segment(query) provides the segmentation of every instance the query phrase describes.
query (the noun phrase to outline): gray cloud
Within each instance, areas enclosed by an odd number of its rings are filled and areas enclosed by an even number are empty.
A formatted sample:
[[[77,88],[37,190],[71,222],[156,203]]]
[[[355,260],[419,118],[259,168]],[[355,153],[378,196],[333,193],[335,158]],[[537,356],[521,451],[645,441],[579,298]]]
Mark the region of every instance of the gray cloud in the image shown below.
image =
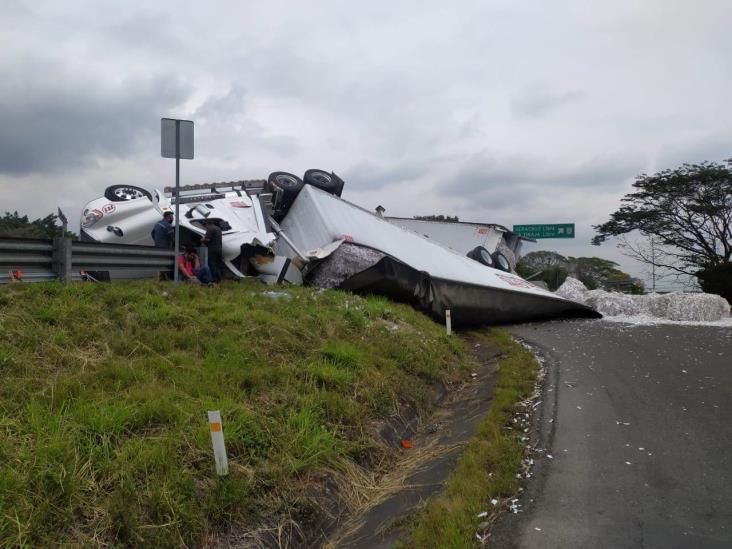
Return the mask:
[[[707,161],[719,162],[727,159],[732,158],[732,133],[725,135],[716,135],[674,144],[668,144],[661,147],[656,162],[658,170],[675,168],[685,163],[695,164]]]
[[[511,109],[517,116],[536,117],[542,116],[569,104],[575,103],[583,99],[584,95],[581,91],[569,91],[561,93],[552,93],[545,90],[532,90],[511,101]]]
[[[247,105],[247,89],[235,81],[227,92],[210,96],[191,114],[197,125],[198,140],[201,144],[200,150],[202,154],[220,158],[229,161],[234,161],[246,151],[266,149],[286,157],[296,154],[300,146],[296,136],[278,134],[271,131],[250,115]]]
[[[15,175],[55,171],[88,162],[100,157],[124,158],[132,152],[136,143],[144,136],[159,131],[159,118],[183,102],[191,90],[176,78],[162,77],[145,80],[132,80],[115,90],[98,88],[82,83],[77,86],[60,84],[52,78],[43,78],[39,75],[13,87],[6,87],[0,94],[0,173]]]
[[[573,163],[553,161],[537,156],[517,156],[498,159],[484,153],[469,159],[455,175],[441,184],[438,190],[444,195],[459,195],[487,201],[493,205],[506,205],[511,199],[515,202],[519,193],[530,193],[534,195],[548,195],[571,188],[601,188],[605,191],[622,188],[628,181],[641,172],[645,164],[644,160],[632,154],[625,158],[596,157],[586,161]]]
[[[342,176],[350,188],[356,191],[362,191],[382,189],[390,185],[395,186],[414,180],[425,174],[426,168],[425,163],[407,162],[402,162],[397,165],[381,165],[366,161],[355,165],[344,171]]]

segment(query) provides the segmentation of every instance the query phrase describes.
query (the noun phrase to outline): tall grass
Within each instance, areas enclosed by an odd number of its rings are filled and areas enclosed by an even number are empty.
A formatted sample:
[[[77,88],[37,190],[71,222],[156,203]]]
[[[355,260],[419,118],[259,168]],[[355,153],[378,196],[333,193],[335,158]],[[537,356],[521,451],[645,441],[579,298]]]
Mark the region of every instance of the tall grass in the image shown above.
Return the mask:
[[[398,405],[408,403],[420,410],[427,406],[430,383],[454,379],[471,359],[460,340],[445,337],[442,328],[415,311],[380,298],[360,298],[347,293],[291,288],[290,299],[268,297],[266,288],[255,283],[227,284],[212,288],[155,283],[6,285],[0,289],[0,546],[103,545],[162,547],[203,544],[232,524],[245,528],[271,524],[286,514],[296,520],[318,513],[307,498],[309,472],[339,467],[346,459],[379,463],[386,450],[374,440],[372,421],[392,414]],[[229,477],[216,477],[205,411],[221,410],[230,467]]]

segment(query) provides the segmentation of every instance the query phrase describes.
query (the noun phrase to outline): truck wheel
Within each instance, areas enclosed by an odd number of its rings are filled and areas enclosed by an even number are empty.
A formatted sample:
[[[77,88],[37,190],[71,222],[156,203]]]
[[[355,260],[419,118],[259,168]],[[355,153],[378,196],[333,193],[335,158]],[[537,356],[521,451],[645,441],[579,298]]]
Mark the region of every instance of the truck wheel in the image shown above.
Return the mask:
[[[272,172],[268,178],[268,186],[270,191],[279,191],[281,195],[279,203],[275,205],[276,214],[275,219],[282,218],[287,212],[304,185],[303,181],[297,176],[287,172]]]
[[[305,172],[303,179],[304,183],[308,184],[334,195],[340,197],[344,184],[343,180],[338,177],[335,173],[328,173],[322,170],[316,169],[310,169]]]
[[[139,187],[128,185],[112,185],[105,190],[104,197],[113,202],[120,202],[144,198],[152,201],[152,196],[148,191]]]
[[[466,254],[468,257],[486,266],[491,267],[495,267],[494,262],[492,257],[488,250],[482,246],[478,246]]]
[[[502,270],[506,272],[511,272],[511,266],[509,261],[503,253],[497,251],[492,254],[492,257],[495,268]]]

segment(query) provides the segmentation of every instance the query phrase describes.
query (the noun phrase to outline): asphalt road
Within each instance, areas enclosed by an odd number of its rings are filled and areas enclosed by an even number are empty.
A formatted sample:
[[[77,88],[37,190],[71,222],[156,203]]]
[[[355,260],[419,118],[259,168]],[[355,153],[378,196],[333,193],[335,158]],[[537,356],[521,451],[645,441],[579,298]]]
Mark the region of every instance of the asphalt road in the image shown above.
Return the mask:
[[[503,516],[492,532],[490,547],[513,548],[732,548],[732,329],[694,326],[633,326],[602,321],[557,321],[512,327],[512,333],[541,349],[548,367],[542,403],[535,419],[535,437],[553,458],[540,458],[520,500],[524,512]]]

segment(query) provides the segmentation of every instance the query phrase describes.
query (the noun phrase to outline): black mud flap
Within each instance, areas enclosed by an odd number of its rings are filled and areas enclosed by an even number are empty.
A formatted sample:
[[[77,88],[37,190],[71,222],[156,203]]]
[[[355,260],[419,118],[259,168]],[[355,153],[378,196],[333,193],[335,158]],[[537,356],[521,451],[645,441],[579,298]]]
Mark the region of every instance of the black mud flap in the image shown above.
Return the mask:
[[[417,270],[391,257],[384,257],[371,267],[348,278],[339,286],[343,289],[363,293],[384,295],[396,301],[408,303],[443,323],[447,308],[451,311],[452,323],[456,326],[470,326],[486,324],[500,324],[556,318],[603,318],[600,313],[584,305],[558,298],[499,288],[476,285],[431,277],[427,272]]]

